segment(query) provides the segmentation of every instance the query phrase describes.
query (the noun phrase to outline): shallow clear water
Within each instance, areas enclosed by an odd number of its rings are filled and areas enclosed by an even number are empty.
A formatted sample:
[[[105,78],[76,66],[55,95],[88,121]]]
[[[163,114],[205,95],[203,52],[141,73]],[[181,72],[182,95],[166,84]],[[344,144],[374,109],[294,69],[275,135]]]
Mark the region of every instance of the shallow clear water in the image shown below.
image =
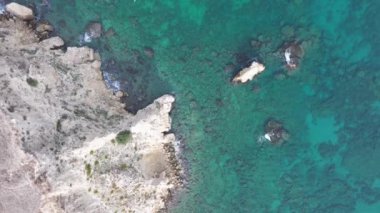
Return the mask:
[[[102,38],[89,44],[101,52],[104,62],[104,71],[112,74],[131,96],[126,100],[130,105],[130,111],[145,105],[162,94],[169,92],[175,94],[177,99],[173,115],[173,127],[185,145],[184,153],[189,163],[190,174],[188,190],[182,195],[172,211],[179,212],[380,212],[380,146],[379,142],[380,110],[380,61],[377,57],[380,53],[379,35],[380,31],[380,2],[368,0],[318,0],[279,0],[265,1],[253,0],[227,1],[167,0],[163,1],[125,0],[64,0],[52,0],[50,7],[40,11],[49,11],[44,17],[56,26],[57,31],[70,45],[78,45],[80,35],[89,21],[100,21],[106,30],[113,28],[116,35]],[[260,144],[257,139],[263,134],[265,121],[270,118],[280,120],[291,135],[290,140],[281,146],[274,146],[268,143]],[[288,75],[282,58],[279,54],[282,44],[290,41],[302,42],[305,54],[298,70]],[[266,71],[255,80],[245,85],[232,85],[229,80],[236,72],[254,58],[258,59],[266,65]],[[144,47],[154,48],[154,59],[144,56]],[[262,47],[251,45],[251,40],[258,40]],[[33,3],[40,4],[36,1],[19,1]]]

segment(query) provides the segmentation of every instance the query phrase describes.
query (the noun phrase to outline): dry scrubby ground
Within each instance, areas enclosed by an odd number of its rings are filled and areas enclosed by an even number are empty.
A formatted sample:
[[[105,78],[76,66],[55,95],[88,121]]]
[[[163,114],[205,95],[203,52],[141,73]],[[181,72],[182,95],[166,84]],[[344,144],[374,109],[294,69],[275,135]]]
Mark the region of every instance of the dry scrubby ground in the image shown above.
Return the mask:
[[[8,20],[3,17],[0,21],[0,143],[0,212],[113,212],[118,211],[153,212],[165,209],[170,193],[180,185],[179,178],[181,171],[174,152],[175,136],[171,134],[163,134],[171,129],[171,121],[169,115],[175,97],[166,95],[158,99],[153,103],[133,116],[126,112],[116,96],[109,91],[103,83],[100,68],[101,63],[98,54],[86,47],[77,48],[69,47],[66,51],[50,47],[62,45],[60,38],[53,38],[39,42],[32,29],[24,22],[17,19]],[[125,144],[114,143],[117,133],[127,129],[131,134]]]

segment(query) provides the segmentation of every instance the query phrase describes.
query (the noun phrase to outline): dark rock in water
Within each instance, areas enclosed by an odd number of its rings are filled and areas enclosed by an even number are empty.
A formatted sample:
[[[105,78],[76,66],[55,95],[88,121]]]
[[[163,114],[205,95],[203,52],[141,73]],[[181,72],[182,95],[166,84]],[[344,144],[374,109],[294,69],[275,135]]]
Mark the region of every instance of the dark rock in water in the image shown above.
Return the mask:
[[[204,130],[205,133],[209,133],[213,132],[213,128],[210,126],[205,126],[203,130]]]
[[[318,147],[318,151],[321,156],[325,158],[333,157],[335,155],[339,148],[338,146],[327,142],[323,142],[325,143],[321,143]]]
[[[62,19],[63,20],[59,20],[58,23],[59,28],[66,28],[67,26],[67,25],[66,21]]]
[[[234,71],[235,67],[235,65],[231,63],[229,63],[225,65],[224,70],[227,74],[228,73]]]
[[[260,91],[260,86],[258,84],[254,84],[252,87],[252,91],[255,93],[259,93]]]
[[[300,43],[296,42],[289,42],[291,43],[286,43],[284,44],[282,49],[284,58],[287,66],[290,70],[294,70],[294,69],[298,68],[299,65],[304,54],[303,48],[302,48]]]
[[[193,110],[194,109],[198,107],[198,103],[194,100],[191,100],[190,102],[190,106]]]
[[[290,135],[289,134],[285,128],[284,128],[282,123],[273,119],[270,119],[266,122],[265,127],[265,134],[264,136],[270,143],[275,144],[281,144],[285,141],[288,140]]]
[[[260,49],[263,43],[263,42],[260,41],[256,39],[254,39],[250,41],[251,47],[255,49]]]
[[[132,67],[134,66],[127,66],[126,68],[125,66],[125,71],[130,74],[135,74],[139,73],[139,72],[138,68]]]
[[[155,53],[154,52],[153,48],[149,47],[144,47],[144,51],[143,51],[145,55],[149,58],[153,58]]]
[[[236,63],[245,67],[246,65],[247,67],[252,60],[251,57],[250,57],[247,55],[243,53],[236,53],[235,55]]]
[[[35,30],[37,35],[41,40],[49,37],[50,33],[54,31],[54,27],[46,21],[42,21],[38,23]]]
[[[115,35],[117,33],[115,31],[112,27],[110,28],[106,31],[104,35],[106,36],[104,37],[111,37]]]
[[[215,51],[212,51],[211,54],[211,56],[215,57],[219,57],[220,55],[221,54]]]
[[[274,74],[274,78],[278,80],[282,80],[286,78],[286,74],[284,72],[280,71],[279,71]]]
[[[287,26],[283,26],[281,29],[281,33],[286,37],[293,37],[295,34],[295,28],[293,26],[285,25]]]
[[[220,107],[224,106],[224,103],[222,99],[218,98],[215,100],[215,102],[216,106]]]
[[[92,22],[87,25],[86,30],[87,35],[91,38],[97,38],[101,37],[103,30],[102,25],[98,22]]]

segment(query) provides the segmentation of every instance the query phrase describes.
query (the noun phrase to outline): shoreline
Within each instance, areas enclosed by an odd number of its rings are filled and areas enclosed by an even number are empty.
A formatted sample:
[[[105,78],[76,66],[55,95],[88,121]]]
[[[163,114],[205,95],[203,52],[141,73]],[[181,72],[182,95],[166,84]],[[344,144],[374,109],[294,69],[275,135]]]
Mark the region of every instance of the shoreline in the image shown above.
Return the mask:
[[[171,128],[170,112],[175,98],[170,95],[164,95],[145,108],[138,111],[134,116],[124,110],[124,105],[118,101],[118,97],[107,88],[100,70],[101,64],[99,54],[87,47],[67,47],[66,51],[61,50],[64,45],[63,40],[56,36],[40,41],[34,29],[30,29],[27,23],[3,13],[0,18],[0,27],[3,44],[0,51],[9,61],[0,60],[4,68],[0,74],[8,85],[2,95],[0,121],[13,124],[6,131],[13,136],[15,149],[27,156],[20,159],[22,163],[11,168],[4,163],[0,166],[5,169],[7,175],[13,170],[20,173],[27,172],[21,165],[29,165],[26,180],[30,191],[37,194],[29,199],[39,200],[38,205],[28,210],[38,210],[43,212],[60,211],[70,211],[113,212],[118,209],[146,212],[167,211],[172,192],[179,192],[183,185],[183,170],[176,138],[174,134],[166,134]],[[118,134],[126,129],[130,134],[128,141],[125,145],[115,144]],[[12,157],[15,150],[7,150]],[[1,207],[6,209],[7,203],[3,203]],[[1,199],[8,195],[0,193]],[[0,176],[0,182],[5,181]]]

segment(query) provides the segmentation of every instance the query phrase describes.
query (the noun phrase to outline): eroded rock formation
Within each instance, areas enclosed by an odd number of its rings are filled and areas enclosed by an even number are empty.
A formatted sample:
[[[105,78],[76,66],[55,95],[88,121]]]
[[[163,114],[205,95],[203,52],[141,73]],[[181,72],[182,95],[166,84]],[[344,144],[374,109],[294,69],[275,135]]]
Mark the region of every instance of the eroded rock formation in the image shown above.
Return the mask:
[[[17,3],[11,2],[13,3],[10,3],[5,6],[5,10],[10,13],[10,14],[15,16],[23,20],[32,20],[34,17],[33,11],[29,8],[24,6]]]
[[[265,70],[265,66],[255,61],[253,62],[252,62],[250,66],[241,70],[233,79],[232,82],[237,83],[245,83],[252,80],[257,75]]]
[[[1,146],[0,159],[0,212],[113,212],[117,211],[156,212],[165,209],[170,192],[180,187],[181,170],[173,152],[166,148],[175,146],[176,140],[174,134],[166,134],[171,128],[170,110],[175,99],[170,94],[159,98],[146,108],[141,110],[134,116],[126,112],[116,96],[104,84],[100,70],[101,63],[98,54],[88,47],[69,47],[66,52],[58,48],[63,45],[63,40],[57,37],[39,42],[33,30],[28,28],[22,20],[15,18],[8,20],[0,18],[0,142]],[[116,134],[126,129],[131,133],[125,143],[119,145]]]

